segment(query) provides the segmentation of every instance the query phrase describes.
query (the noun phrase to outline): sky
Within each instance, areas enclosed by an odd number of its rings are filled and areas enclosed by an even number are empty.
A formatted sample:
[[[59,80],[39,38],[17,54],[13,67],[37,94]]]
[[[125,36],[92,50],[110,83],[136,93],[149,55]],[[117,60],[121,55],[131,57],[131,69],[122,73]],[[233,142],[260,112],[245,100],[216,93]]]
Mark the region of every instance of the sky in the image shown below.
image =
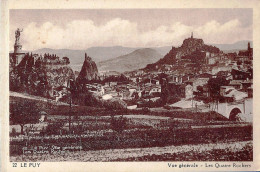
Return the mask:
[[[42,48],[65,49],[86,49],[90,47],[107,46],[144,47],[176,46],[180,46],[185,38],[190,37],[192,31],[194,37],[203,39],[205,43],[214,44],[231,44],[243,40],[252,40],[253,26],[253,13],[252,9],[228,9],[223,9],[83,9],[76,10],[74,9],[34,9],[13,9],[9,11],[10,35],[9,34],[10,43],[9,47],[12,51],[15,39],[15,31],[18,27],[23,29],[21,36],[20,41],[23,46],[23,50],[34,50]]]

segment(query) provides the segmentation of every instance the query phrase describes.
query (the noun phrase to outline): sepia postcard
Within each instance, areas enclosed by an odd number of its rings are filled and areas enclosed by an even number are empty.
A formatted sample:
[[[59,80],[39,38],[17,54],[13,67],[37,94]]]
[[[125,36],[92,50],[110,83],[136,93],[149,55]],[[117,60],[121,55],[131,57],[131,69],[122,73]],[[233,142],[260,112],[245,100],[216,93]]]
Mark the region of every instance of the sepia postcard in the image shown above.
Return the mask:
[[[259,98],[260,64],[259,60],[260,38],[260,2],[256,0],[246,2],[238,0],[212,2],[214,1],[119,1],[61,0],[57,1],[5,0],[1,2],[1,78],[1,116],[0,120],[1,154],[1,171],[138,171],[260,171],[259,126],[260,119]]]

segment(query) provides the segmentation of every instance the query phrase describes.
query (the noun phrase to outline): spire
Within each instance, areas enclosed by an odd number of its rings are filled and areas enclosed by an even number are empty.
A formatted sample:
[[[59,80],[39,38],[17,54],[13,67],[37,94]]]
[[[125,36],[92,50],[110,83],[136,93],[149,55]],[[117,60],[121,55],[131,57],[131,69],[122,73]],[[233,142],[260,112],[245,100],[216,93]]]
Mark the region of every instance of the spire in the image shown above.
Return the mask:
[[[87,60],[87,53],[85,53],[85,60]]]
[[[193,32],[191,32],[191,38],[193,38]]]
[[[250,42],[248,42],[248,50],[250,50],[251,46],[250,47]]]

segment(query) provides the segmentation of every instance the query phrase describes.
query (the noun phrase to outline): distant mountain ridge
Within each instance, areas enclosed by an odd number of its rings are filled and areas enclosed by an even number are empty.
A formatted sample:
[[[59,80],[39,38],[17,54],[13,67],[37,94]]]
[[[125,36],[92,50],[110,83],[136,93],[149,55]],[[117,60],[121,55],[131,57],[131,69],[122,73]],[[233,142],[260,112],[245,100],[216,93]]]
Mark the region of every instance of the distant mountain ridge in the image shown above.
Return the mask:
[[[82,64],[84,60],[84,54],[87,53],[87,55],[91,57],[97,62],[105,60],[116,57],[122,55],[127,54],[135,50],[135,48],[121,47],[117,46],[119,47],[92,47],[85,50],[80,50],[60,49],[54,49],[46,48],[40,49],[33,51],[33,53],[42,54],[47,53],[52,54],[56,54],[61,57],[67,56],[68,57],[71,59],[72,64]]]
[[[252,48],[253,46],[253,42],[248,40],[241,40],[243,41],[239,41],[232,44],[210,44],[214,46],[215,46],[221,50],[224,51],[229,51],[229,52],[233,50],[235,51],[239,50],[243,50],[247,49],[247,45],[249,41]]]
[[[75,70],[79,71],[81,68],[84,61],[84,55],[85,53],[93,59],[93,61],[98,62],[104,61],[124,55],[128,54],[138,49],[144,48],[142,47],[134,47],[136,48],[130,47],[117,46],[114,46],[110,47],[91,47],[84,50],[59,49],[44,48],[32,51],[33,53],[40,54],[48,53],[51,54],[57,54],[57,56],[62,57],[66,56],[70,58],[70,65],[74,71]],[[221,50],[225,52],[229,52],[236,51],[247,48],[247,43],[249,42],[251,43],[251,47],[253,47],[253,41],[244,40],[231,44],[209,44],[215,46]],[[161,47],[149,47],[152,49],[156,50],[159,54],[164,55],[165,55],[171,50],[172,46],[163,46]],[[22,51],[25,52],[29,52],[27,51]]]
[[[98,62],[116,57],[130,53],[138,48],[123,47],[119,46],[116,46],[112,47],[92,47],[85,50],[80,50],[60,49],[54,49],[46,48],[40,49],[33,51],[33,53],[40,54],[48,53],[51,54],[55,54],[60,57],[69,57],[71,63],[70,64],[70,65],[74,71],[75,70],[79,71],[84,61],[84,57],[85,53],[93,59],[93,61]]]
[[[148,64],[153,63],[160,59],[163,56],[154,49],[148,48],[141,48],[143,49],[138,49],[126,55],[121,56],[111,59],[104,61],[98,63],[98,67],[100,71],[115,71],[120,72],[131,71],[139,69],[144,67]]]

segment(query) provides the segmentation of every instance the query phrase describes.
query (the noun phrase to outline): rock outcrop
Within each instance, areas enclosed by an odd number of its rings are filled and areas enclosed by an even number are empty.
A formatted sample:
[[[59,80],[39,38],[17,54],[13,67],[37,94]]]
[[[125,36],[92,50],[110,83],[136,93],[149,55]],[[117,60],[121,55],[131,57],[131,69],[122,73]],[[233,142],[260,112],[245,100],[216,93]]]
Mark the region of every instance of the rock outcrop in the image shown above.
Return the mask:
[[[92,57],[87,56],[86,52],[85,54],[85,60],[82,67],[77,79],[77,81],[82,82],[82,81],[86,81],[97,80],[98,78],[98,71],[96,63],[90,58]]]
[[[54,97],[54,90],[59,87],[67,87],[67,83],[70,79],[74,80],[75,78],[73,71],[68,65],[68,58],[60,60],[59,57],[53,55],[49,57],[48,56],[42,57],[35,54],[26,54],[22,61],[17,66],[13,66],[10,72],[10,91],[25,92],[29,94],[47,97]],[[55,59],[51,59],[51,57],[55,57]]]
[[[205,42],[201,39],[193,38],[193,35],[192,37],[185,39],[180,47],[176,48],[177,47],[172,47],[172,49],[161,59],[155,63],[147,65],[146,68],[147,69],[154,69],[157,67],[155,66],[166,64],[175,64],[177,60],[182,60],[182,59],[184,56],[187,60],[187,56],[194,56],[194,54],[199,54],[202,52],[219,53],[220,51],[219,49],[213,46],[207,45],[203,43]]]

